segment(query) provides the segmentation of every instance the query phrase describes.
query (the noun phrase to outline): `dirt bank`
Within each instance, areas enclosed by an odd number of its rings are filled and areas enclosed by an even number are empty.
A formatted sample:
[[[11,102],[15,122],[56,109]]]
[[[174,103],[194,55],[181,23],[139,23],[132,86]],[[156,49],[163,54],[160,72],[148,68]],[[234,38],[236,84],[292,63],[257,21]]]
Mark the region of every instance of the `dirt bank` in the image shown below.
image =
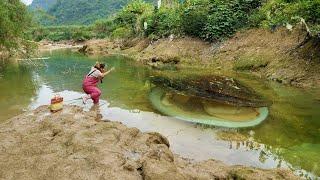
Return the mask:
[[[249,72],[263,78],[277,81],[284,84],[288,84],[299,87],[316,88],[320,88],[320,67],[319,50],[318,46],[313,46],[311,42],[303,46],[299,46],[303,41],[307,34],[301,29],[297,28],[291,31],[284,29],[279,29],[273,32],[263,29],[253,29],[238,33],[232,38],[220,44],[209,44],[198,39],[186,37],[184,38],[171,38],[163,39],[153,42],[147,39],[133,39],[124,41],[94,40],[87,41],[81,52],[91,55],[105,55],[118,53],[127,55],[136,59],[139,61],[152,66],[160,66],[164,64],[179,66],[199,66],[212,69],[214,71],[220,70],[231,71]]]
[[[167,139],[158,133],[143,133],[135,128],[129,128],[117,122],[108,122],[100,121],[99,116],[96,111],[84,112],[80,107],[72,106],[66,106],[62,112],[52,114],[48,112],[47,106],[43,106],[31,112],[27,112],[19,116],[15,117],[0,125],[0,179],[240,179],[298,179],[291,172],[284,170],[277,169],[271,170],[265,170],[239,166],[227,166],[218,161],[212,160],[197,162],[182,158],[172,153],[169,148],[169,143]]]
[[[38,43],[38,49],[40,52],[47,51],[63,49],[73,49],[73,48],[77,49],[81,48],[84,44],[83,42],[65,41],[55,42],[43,40]]]
[[[230,61],[232,65],[232,69],[238,71],[249,71],[259,76],[280,82],[280,83],[289,84],[300,87],[313,87],[320,88],[320,76],[318,72],[320,71],[320,60],[316,55],[312,55],[312,51],[319,51],[311,47],[301,47],[296,49],[299,45],[304,40],[305,34],[304,32],[298,29],[291,31],[284,29],[280,29],[274,32],[268,30],[258,29],[252,29],[238,34],[234,37],[223,44],[218,48],[214,58],[222,64],[221,60],[226,61]]]

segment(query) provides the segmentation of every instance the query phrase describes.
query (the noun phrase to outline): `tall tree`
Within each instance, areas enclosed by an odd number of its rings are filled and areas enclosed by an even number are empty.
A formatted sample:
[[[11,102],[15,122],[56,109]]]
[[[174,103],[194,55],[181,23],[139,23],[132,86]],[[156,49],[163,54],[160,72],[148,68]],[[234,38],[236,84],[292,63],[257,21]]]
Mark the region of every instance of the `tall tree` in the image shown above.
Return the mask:
[[[1,0],[0,3],[0,51],[9,51],[9,52],[15,49],[19,48],[19,46],[27,44],[25,38],[24,40],[25,32],[31,25],[31,17],[27,10],[26,6],[18,0]]]

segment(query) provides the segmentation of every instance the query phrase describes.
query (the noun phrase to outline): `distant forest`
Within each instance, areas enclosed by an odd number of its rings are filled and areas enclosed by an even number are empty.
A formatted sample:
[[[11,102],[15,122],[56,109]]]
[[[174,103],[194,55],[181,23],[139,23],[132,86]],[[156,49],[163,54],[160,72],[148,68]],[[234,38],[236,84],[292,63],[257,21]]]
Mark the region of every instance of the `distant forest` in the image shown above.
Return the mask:
[[[92,23],[99,19],[107,17],[114,14],[128,4],[131,0],[94,0],[96,1],[88,0],[34,0],[28,8],[33,11],[36,19],[41,25],[87,25]],[[144,0],[150,3],[154,3],[154,0]]]

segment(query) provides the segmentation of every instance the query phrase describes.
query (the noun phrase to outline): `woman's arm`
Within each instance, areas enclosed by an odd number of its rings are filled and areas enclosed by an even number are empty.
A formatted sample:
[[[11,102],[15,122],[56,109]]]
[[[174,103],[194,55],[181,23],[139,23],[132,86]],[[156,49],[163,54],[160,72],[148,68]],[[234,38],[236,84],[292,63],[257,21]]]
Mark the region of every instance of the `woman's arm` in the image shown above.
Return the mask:
[[[112,67],[109,71],[102,73],[102,78],[111,72],[116,68]]]

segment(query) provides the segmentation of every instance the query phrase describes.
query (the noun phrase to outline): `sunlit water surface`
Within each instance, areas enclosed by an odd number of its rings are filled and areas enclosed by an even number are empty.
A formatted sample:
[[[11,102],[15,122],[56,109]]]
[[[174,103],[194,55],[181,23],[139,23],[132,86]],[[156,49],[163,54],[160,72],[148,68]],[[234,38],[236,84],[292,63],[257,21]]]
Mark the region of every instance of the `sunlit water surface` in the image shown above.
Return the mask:
[[[103,91],[100,111],[104,119],[122,122],[130,127],[136,127],[143,131],[156,131],[164,135],[169,139],[172,151],[178,154],[198,161],[213,158],[229,164],[237,164],[265,168],[272,168],[281,167],[294,169],[296,173],[313,178],[320,177],[320,99],[319,90],[310,90],[306,91],[270,82],[264,82],[246,75],[229,75],[235,77],[243,83],[251,87],[271,100],[273,104],[269,109],[271,114],[263,123],[256,127],[243,129],[230,129],[215,127],[207,127],[178,120],[161,114],[153,108],[148,98],[151,86],[147,79],[155,71],[149,68],[137,65],[133,61],[120,57],[98,58],[110,67],[115,67],[116,71],[106,77],[100,87]],[[83,95],[81,85],[83,77],[88,71],[90,67],[98,59],[91,59],[74,53],[58,51],[44,56],[51,56],[48,60],[40,60],[36,62],[24,62],[8,63],[0,65],[0,122],[30,109],[34,109],[41,105],[47,105],[53,95],[57,93],[64,97],[66,104],[73,104],[83,106],[87,111],[93,103],[82,105],[81,100],[75,100]],[[182,74],[188,72],[199,72],[199,69],[182,69],[176,72],[168,71],[170,73]]]

